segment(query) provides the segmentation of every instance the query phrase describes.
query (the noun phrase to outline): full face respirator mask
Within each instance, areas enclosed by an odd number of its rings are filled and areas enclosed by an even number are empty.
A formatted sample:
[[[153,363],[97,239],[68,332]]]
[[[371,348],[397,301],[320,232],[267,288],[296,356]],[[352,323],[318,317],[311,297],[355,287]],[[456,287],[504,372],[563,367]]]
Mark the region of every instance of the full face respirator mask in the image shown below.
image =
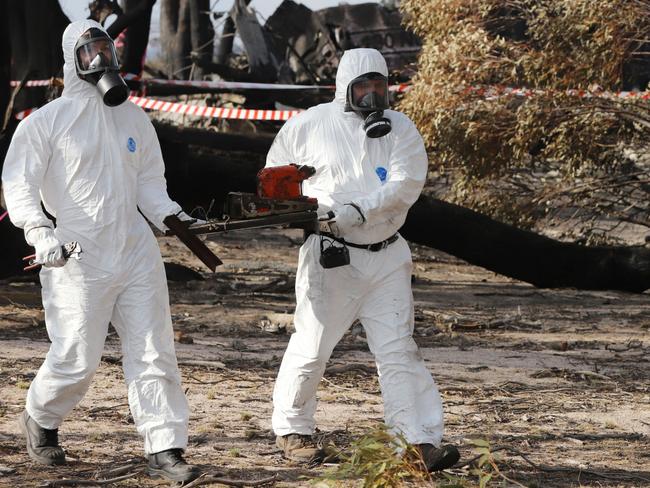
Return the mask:
[[[364,120],[364,129],[368,137],[373,138],[378,138],[387,135],[391,130],[391,123],[389,119],[385,117],[383,111],[389,108],[388,91],[388,81],[386,77],[380,73],[372,72],[360,76],[352,80],[348,85],[347,89],[345,111],[353,111],[361,116]]]
[[[118,106],[128,98],[129,90],[126,84],[119,74],[119,67],[115,47],[112,39],[103,31],[97,28],[91,28],[78,39],[74,49],[74,55],[76,71],[79,78],[96,86],[101,94],[104,103],[111,107]]]

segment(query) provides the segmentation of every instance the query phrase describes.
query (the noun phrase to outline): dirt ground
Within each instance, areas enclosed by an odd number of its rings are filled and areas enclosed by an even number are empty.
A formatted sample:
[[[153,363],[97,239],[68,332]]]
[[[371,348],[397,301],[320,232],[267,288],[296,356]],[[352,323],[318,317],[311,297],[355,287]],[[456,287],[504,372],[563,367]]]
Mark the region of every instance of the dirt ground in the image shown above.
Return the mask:
[[[503,474],[527,487],[650,487],[650,371],[649,362],[650,295],[541,289],[496,275],[430,249],[414,247],[414,292],[416,304],[416,340],[444,398],[447,440],[460,446],[464,460],[474,455],[469,439],[489,439]],[[164,259],[201,271],[202,281],[169,281],[178,357],[191,408],[189,460],[231,479],[257,480],[277,474],[276,487],[314,486],[309,480],[325,470],[286,463],[276,449],[270,428],[271,400],[274,377],[288,340],[294,301],[294,283],[300,232],[285,230],[235,232],[209,240],[209,244],[225,261],[214,276],[204,272],[197,260],[170,238],[159,238]],[[102,363],[89,393],[60,429],[60,438],[71,462],[66,467],[40,468],[29,461],[15,420],[23,409],[25,393],[48,348],[37,282],[14,279],[0,282],[0,487],[40,486],[47,480],[105,478],[142,468],[141,445],[130,416],[120,364],[119,342],[114,332],[109,335]],[[382,402],[372,359],[361,327],[355,325],[335,350],[319,391],[320,402],[317,417],[320,430],[342,446],[382,422]],[[110,486],[152,487],[169,485],[139,474]],[[493,486],[522,486],[501,480]],[[466,468],[451,472],[468,475]],[[355,486],[352,480],[341,486]]]

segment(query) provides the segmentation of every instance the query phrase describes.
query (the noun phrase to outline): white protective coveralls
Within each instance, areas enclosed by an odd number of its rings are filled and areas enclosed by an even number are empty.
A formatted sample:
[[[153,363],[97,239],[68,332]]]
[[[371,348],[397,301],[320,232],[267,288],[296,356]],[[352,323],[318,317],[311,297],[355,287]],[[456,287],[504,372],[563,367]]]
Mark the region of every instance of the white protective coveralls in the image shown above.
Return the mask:
[[[276,435],[311,434],[315,431],[316,390],[333,349],[354,321],[358,318],[365,328],[369,346],[375,357],[384,404],[384,416],[387,426],[404,434],[408,442],[440,445],[443,433],[442,405],[440,395],[412,337],[414,323],[411,284],[411,254],[407,243],[402,237],[379,252],[349,247],[350,264],[325,270],[319,263],[320,251],[319,236],[313,234],[301,246],[296,281],[295,333],[291,337],[278,374],[273,397],[274,407],[272,422]],[[382,54],[373,49],[353,49],[345,52],[338,67],[334,102],[316,106],[288,120],[277,135],[267,157],[266,167],[294,163],[316,167],[316,174],[303,183],[303,193],[318,199],[320,214],[350,202],[357,204],[366,218],[365,223],[351,228],[341,236],[347,241],[359,244],[370,244],[385,240],[397,232],[404,222],[409,208],[418,199],[427,175],[427,157],[421,136],[409,118],[400,112],[388,110],[383,113],[391,121],[392,131],[384,137],[372,139],[365,135],[362,118],[354,112],[344,112],[347,85],[356,77],[369,72],[377,72],[387,75],[387,67]]]
[[[110,320],[121,338],[124,370],[131,412],[147,454],[174,448],[185,449],[187,442],[188,404],[182,389],[176,359],[165,272],[157,241],[138,208],[160,229],[164,218],[182,209],[167,196],[163,160],[155,131],[146,114],[129,101],[113,108],[105,106],[97,88],[77,77],[74,62],[74,46],[80,35],[92,27],[103,29],[96,21],[84,20],[69,24],[63,35],[65,89],[61,97],[42,107],[19,124],[6,157],[2,177],[5,198],[12,223],[25,230],[28,242],[30,230],[53,224],[42,211],[40,201],[56,219],[55,235],[60,242],[78,241],[82,248],[81,260],[70,259],[63,267],[43,267],[40,272],[45,319],[51,347],[27,394],[26,412],[43,428],[55,429],[84,396],[99,364]]]

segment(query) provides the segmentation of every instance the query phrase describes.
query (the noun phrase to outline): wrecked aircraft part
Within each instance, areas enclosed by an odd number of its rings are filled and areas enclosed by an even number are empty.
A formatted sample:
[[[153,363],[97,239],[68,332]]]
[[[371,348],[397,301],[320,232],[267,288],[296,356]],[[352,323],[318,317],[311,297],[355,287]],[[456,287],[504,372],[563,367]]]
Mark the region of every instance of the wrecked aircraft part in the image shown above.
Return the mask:
[[[277,82],[279,67],[278,59],[273,50],[273,44],[268,34],[258,21],[255,12],[248,7],[246,0],[236,0],[230,15],[234,20],[236,29],[245,47],[248,60],[248,72],[256,79],[264,80],[268,82]]]
[[[347,49],[358,47],[374,47],[384,54],[390,71],[399,72],[395,80],[402,81],[409,78],[413,73],[406,68],[415,61],[421,45],[417,36],[403,29],[399,10],[372,3],[353,5],[345,5],[314,11],[291,0],[284,0],[262,27],[259,23],[255,12],[247,7],[248,0],[237,0],[226,21],[223,35],[219,40],[215,62],[202,64],[203,68],[228,80],[310,84],[330,84],[334,82],[340,56]],[[239,57],[232,54],[232,38],[235,33],[240,37],[246,52],[245,56]],[[325,101],[324,97],[310,95],[293,106],[305,106]],[[275,100],[289,104],[295,103],[295,94]]]
[[[237,0],[230,12],[217,48],[216,62],[202,62],[201,67],[205,70],[216,74],[225,80],[318,85],[330,85],[334,83],[339,60],[344,50],[357,47],[374,47],[381,51],[387,59],[389,69],[397,73],[392,80],[403,81],[413,75],[407,67],[415,60],[420,48],[420,39],[402,28],[400,11],[372,3],[334,7],[314,12],[308,8],[291,0],[283,1],[264,26],[260,25],[254,11],[248,8],[248,0]],[[244,90],[238,92],[246,95],[244,106],[266,109],[274,107],[276,102],[290,106],[304,108],[332,100],[332,94],[328,92],[260,92]],[[184,87],[159,87],[152,87],[152,95],[170,95],[186,93],[217,93],[221,90]],[[232,37],[236,32],[241,39],[246,52],[245,56],[232,55]]]
[[[321,18],[308,8],[291,0],[284,0],[267,21],[264,27],[272,34],[276,50],[284,53],[285,65],[285,70],[281,75],[281,81],[299,83],[330,83],[334,80],[339,58],[345,48],[335,43],[333,39],[333,34],[327,26],[322,23]]]
[[[236,0],[225,21],[221,36],[215,39],[217,46],[214,61],[192,59],[192,62],[199,66],[206,72],[216,74],[224,80],[245,82],[253,81],[276,82],[279,69],[279,57],[272,50],[273,44],[268,32],[258,23],[255,12],[248,8],[249,0]],[[247,54],[243,55],[234,55],[232,52],[234,37],[237,33],[241,39]],[[267,101],[268,105],[272,101]]]
[[[344,49],[348,49],[360,47],[374,48],[380,51],[386,59],[389,71],[404,72],[405,68],[417,61],[417,55],[421,48],[421,42],[415,34],[405,30],[401,24],[402,18],[398,9],[385,7],[375,3],[367,3],[354,5],[345,5],[323,9],[315,12],[321,19],[322,23],[327,26],[339,45]],[[413,73],[407,73],[409,78]]]
[[[359,47],[370,47],[379,50],[385,56],[390,71],[400,72],[400,79],[409,78],[412,73],[404,68],[416,61],[421,44],[417,36],[405,30],[401,25],[401,13],[396,9],[390,8],[374,3],[351,5],[344,5],[313,11],[290,0],[285,0],[267,21],[265,27],[273,36],[277,50],[284,53],[285,60],[293,75],[291,80],[283,79],[287,76],[280,73],[280,79],[285,82],[306,83],[315,82],[321,84],[334,82],[338,61],[344,50]]]

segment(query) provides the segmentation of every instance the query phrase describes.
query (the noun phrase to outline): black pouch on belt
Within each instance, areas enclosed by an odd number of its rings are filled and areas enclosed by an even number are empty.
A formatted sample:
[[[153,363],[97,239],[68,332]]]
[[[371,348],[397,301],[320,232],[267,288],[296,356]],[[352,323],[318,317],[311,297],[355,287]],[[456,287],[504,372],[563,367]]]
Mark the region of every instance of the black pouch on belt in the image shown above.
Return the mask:
[[[335,241],[326,238],[320,235],[320,247],[321,255],[319,261],[322,267],[328,269],[348,265],[350,262],[349,250],[345,244],[339,246],[334,244]]]

